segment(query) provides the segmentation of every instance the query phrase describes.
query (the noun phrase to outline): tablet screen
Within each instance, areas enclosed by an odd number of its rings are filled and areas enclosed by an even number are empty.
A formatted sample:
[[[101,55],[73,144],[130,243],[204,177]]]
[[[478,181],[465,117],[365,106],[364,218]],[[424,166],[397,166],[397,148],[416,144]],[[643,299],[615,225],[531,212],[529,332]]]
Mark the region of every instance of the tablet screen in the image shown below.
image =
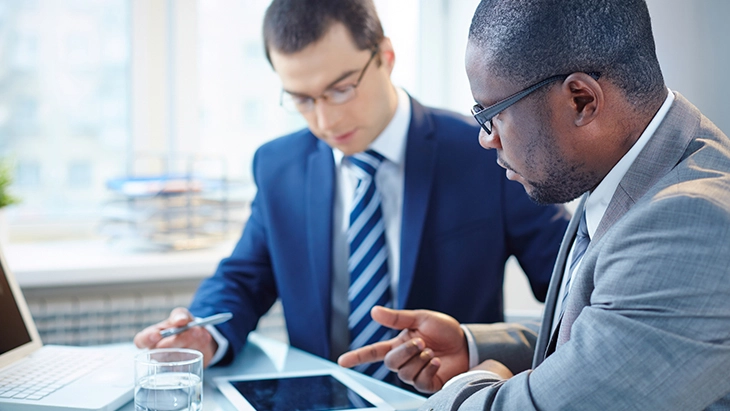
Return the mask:
[[[257,411],[290,411],[295,410],[302,411],[349,410],[363,408],[371,408],[375,406],[331,375],[313,375],[311,376],[285,377],[255,380],[230,380],[229,382]]]

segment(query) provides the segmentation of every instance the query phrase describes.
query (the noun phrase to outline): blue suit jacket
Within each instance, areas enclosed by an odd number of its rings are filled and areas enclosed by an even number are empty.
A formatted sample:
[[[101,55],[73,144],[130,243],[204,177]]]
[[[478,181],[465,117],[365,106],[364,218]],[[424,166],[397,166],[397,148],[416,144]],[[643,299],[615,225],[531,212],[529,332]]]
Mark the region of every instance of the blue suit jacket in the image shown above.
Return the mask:
[[[502,286],[505,260],[515,254],[528,276],[534,293],[540,301],[544,299],[559,246],[567,224],[567,214],[562,207],[534,205],[526,195],[522,186],[506,179],[503,170],[495,164],[495,152],[482,149],[478,144],[478,126],[464,117],[453,113],[424,107],[412,99],[412,115],[407,139],[402,223],[400,275],[398,297],[400,308],[426,308],[447,313],[461,322],[495,322],[503,320]],[[258,150],[253,160],[253,171],[258,190],[242,236],[230,257],[221,262],[215,275],[202,283],[190,308],[195,316],[204,316],[225,311],[234,313],[233,320],[216,327],[229,341],[231,347],[221,363],[226,363],[242,348],[249,333],[278,297],[282,302],[290,343],[294,346],[325,358],[331,357],[330,347],[332,234],[335,172],[332,149],[305,129],[267,143]]]

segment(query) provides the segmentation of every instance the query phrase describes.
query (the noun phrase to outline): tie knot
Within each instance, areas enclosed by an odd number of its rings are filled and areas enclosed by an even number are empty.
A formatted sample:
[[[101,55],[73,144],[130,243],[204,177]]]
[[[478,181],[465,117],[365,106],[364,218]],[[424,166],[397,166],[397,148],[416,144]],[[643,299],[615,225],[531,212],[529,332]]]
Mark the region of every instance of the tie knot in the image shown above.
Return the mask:
[[[587,239],[590,242],[590,238],[587,227],[586,215],[584,211],[583,213],[577,230],[576,237]]]
[[[348,157],[352,164],[356,166],[361,170],[371,177],[375,176],[377,169],[384,160],[384,156],[372,150],[367,150],[367,151],[355,154],[349,157]]]

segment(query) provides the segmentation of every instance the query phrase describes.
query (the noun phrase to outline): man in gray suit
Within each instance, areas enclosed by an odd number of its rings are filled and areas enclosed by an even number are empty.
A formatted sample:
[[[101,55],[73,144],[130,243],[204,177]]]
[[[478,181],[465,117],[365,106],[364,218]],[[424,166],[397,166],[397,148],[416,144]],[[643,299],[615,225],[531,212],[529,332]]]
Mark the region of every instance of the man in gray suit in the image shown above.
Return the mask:
[[[499,164],[506,168],[508,177],[521,182],[534,201],[557,204],[583,196],[566,234],[554,271],[538,336],[519,324],[461,325],[448,316],[430,311],[397,311],[376,307],[372,317],[386,326],[404,330],[397,338],[342,355],[339,363],[346,366],[381,359],[405,381],[428,393],[443,388],[429,399],[422,409],[445,410],[709,410],[730,409],[730,140],[679,93],[667,90],[657,61],[648,10],[643,0],[482,0],[472,20],[466,59],[467,71],[476,103],[472,112],[482,126],[480,145],[497,151]]]

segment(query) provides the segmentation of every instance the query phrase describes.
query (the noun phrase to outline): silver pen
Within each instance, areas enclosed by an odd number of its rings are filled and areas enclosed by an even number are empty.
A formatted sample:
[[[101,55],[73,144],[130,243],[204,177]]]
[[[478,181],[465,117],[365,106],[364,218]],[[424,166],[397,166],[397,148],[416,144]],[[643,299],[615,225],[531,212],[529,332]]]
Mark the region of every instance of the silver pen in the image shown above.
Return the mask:
[[[189,322],[185,325],[181,327],[171,328],[165,329],[160,331],[160,334],[163,338],[178,334],[187,330],[192,327],[199,326],[214,325],[222,323],[232,318],[232,313],[227,312],[213,315],[203,318],[199,318]]]

